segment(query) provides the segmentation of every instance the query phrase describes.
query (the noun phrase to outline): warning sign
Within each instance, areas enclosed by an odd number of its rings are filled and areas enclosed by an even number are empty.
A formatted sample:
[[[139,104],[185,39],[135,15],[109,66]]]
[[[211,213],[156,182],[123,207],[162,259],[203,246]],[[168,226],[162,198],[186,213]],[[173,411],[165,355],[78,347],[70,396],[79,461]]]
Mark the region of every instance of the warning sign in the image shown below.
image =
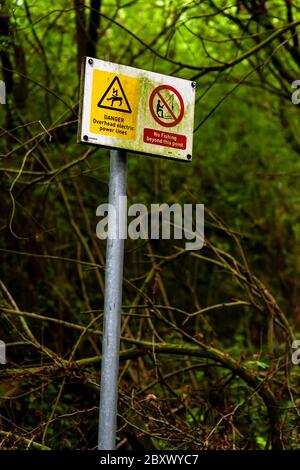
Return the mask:
[[[105,92],[98,104],[98,107],[127,113],[131,113],[132,111],[122,86],[119,78],[116,76],[111,83],[108,88]]]
[[[179,124],[182,119],[184,115],[184,103],[183,99],[180,94],[176,89],[171,86],[167,85],[162,85],[154,89],[150,97],[149,104],[151,113],[156,122],[165,127],[173,127]]]
[[[92,144],[110,148],[127,150],[133,152],[189,162],[192,160],[194,114],[196,82],[97,59],[86,56],[83,60],[78,135],[78,140],[83,143]]]
[[[139,80],[136,78],[99,70],[94,70],[93,75],[93,80],[91,102],[90,127],[90,131],[94,133],[106,135],[123,139],[134,139],[136,134],[137,111],[137,107],[139,92]]]

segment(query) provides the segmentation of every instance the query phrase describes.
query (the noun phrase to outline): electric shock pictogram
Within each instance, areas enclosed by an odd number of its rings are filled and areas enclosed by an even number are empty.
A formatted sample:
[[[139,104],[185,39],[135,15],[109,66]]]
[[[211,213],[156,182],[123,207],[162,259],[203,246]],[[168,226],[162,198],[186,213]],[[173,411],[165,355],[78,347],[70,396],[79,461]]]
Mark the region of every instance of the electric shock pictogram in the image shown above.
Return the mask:
[[[119,78],[116,76],[112,81],[101,98],[97,106],[100,108],[102,108],[119,111],[119,112],[130,113],[132,112],[131,108]]]

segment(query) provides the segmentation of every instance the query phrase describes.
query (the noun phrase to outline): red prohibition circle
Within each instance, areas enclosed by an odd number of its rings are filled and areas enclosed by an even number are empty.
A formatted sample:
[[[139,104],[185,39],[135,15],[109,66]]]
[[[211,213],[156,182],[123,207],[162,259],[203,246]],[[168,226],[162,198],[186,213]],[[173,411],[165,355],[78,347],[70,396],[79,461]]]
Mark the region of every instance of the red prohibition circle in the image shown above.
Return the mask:
[[[176,89],[169,85],[160,85],[153,90],[150,97],[149,101],[149,105],[152,116],[156,122],[165,127],[173,127],[177,125],[182,119],[184,115],[184,103],[182,97]],[[160,95],[160,91],[166,89],[174,93],[178,99],[180,104],[180,112],[177,118],[169,107],[164,98]],[[158,94],[160,99],[164,102],[164,104],[173,117],[173,122],[165,122],[155,113],[154,104],[154,97]]]

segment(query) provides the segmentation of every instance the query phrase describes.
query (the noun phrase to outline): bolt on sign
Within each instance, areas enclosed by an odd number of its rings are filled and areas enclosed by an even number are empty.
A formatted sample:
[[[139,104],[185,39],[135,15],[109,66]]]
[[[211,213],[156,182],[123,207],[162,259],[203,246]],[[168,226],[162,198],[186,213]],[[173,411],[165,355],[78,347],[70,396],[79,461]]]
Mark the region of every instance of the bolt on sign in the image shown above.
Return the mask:
[[[174,159],[186,161],[191,161],[192,157],[194,113],[195,99],[195,82],[87,57],[83,61],[81,88],[81,98],[78,135],[78,141],[107,147]]]

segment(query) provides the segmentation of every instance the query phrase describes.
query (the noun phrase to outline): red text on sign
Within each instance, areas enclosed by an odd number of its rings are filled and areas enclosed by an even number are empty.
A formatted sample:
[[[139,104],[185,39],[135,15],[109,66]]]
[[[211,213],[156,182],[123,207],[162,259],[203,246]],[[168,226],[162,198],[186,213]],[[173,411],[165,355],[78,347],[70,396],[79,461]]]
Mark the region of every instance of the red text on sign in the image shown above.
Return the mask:
[[[162,146],[184,150],[186,149],[186,136],[163,131],[146,128],[144,130],[144,142],[147,143],[157,145],[162,145]]]

